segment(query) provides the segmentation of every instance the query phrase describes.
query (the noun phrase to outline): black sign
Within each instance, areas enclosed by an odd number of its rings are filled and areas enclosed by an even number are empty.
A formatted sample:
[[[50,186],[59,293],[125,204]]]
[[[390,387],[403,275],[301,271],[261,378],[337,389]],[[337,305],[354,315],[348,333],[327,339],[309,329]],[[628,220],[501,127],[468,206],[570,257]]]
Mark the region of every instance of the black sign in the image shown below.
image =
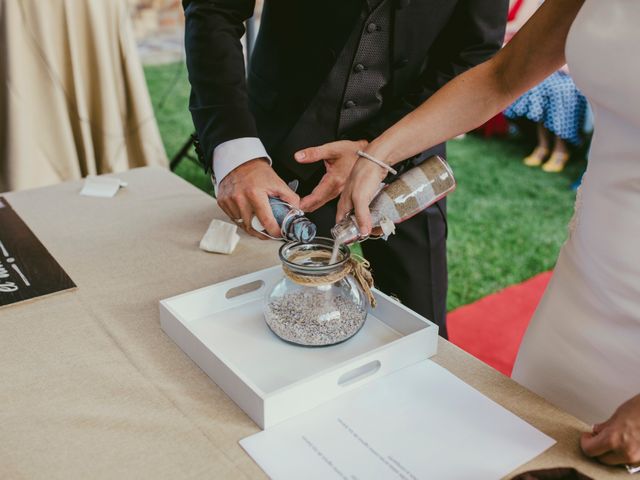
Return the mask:
[[[70,289],[75,288],[75,284],[4,198],[0,196],[0,307]]]

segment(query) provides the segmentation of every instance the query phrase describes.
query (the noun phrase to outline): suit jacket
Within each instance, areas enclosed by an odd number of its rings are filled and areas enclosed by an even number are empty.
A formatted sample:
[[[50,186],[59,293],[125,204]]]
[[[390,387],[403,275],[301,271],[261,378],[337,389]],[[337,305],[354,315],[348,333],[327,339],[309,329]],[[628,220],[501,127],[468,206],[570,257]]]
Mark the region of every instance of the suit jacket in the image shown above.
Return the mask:
[[[265,0],[259,32],[248,73],[248,89],[245,79],[244,59],[240,39],[244,32],[243,22],[253,15],[255,0],[183,0],[186,20],[185,38],[189,76],[192,87],[190,108],[205,158],[209,163],[216,146],[228,140],[244,137],[260,137],[268,151],[274,150],[290,130],[317,92],[358,20],[365,0]],[[491,57],[502,46],[509,0],[389,0],[393,2],[392,65],[391,80],[383,92],[384,103],[380,112],[364,124],[358,126],[345,137],[354,139],[372,139],[420,104],[453,77]],[[311,137],[308,146],[315,145]],[[274,158],[274,162],[288,160]]]

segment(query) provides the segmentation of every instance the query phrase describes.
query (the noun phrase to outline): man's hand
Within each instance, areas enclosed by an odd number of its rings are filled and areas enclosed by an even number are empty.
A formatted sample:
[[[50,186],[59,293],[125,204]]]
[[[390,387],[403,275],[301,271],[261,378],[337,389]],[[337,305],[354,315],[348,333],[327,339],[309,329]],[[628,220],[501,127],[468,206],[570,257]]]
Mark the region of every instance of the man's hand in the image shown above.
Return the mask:
[[[368,143],[366,140],[354,141],[342,140],[316,147],[312,147],[296,152],[294,157],[298,162],[303,164],[324,161],[326,173],[312,192],[301,200],[300,207],[304,212],[313,212],[331,200],[339,196],[343,189],[353,167],[358,158],[356,151],[366,148]]]
[[[299,203],[299,198],[273,170],[266,159],[261,158],[246,162],[231,171],[219,184],[217,194],[217,202],[229,217],[251,235],[264,240],[265,236],[255,231],[251,226],[252,216],[256,216],[269,234],[274,237],[281,237],[280,229],[272,213],[268,200],[269,196],[277,197],[290,204],[297,207]],[[241,219],[241,224],[237,221]]]
[[[607,465],[640,464],[640,395],[637,395],[620,406],[609,420],[601,424],[594,425],[592,433],[584,433],[581,438],[581,447],[585,454]]]

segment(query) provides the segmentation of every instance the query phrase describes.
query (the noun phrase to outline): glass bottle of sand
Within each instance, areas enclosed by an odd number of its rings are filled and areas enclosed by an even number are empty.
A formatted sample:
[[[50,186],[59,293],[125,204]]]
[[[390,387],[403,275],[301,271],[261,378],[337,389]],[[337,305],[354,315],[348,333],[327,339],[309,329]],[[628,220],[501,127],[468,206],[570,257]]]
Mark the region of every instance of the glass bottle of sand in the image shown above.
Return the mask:
[[[383,231],[385,237],[394,231],[393,226],[406,220],[440,200],[456,188],[456,182],[450,167],[444,159],[438,156],[433,156],[404,173],[378,193],[370,204],[373,228]],[[331,234],[337,245],[347,245],[366,240],[369,236],[363,236],[359,231],[354,214],[350,213],[339,223],[332,228]]]

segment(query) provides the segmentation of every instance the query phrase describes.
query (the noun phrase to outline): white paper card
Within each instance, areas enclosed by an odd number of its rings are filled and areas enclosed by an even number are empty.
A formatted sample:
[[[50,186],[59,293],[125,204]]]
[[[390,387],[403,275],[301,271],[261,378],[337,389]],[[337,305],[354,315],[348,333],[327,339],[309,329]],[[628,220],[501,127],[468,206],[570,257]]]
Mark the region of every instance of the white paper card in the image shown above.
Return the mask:
[[[364,386],[320,407],[243,440],[239,443],[270,477],[277,480],[329,480],[333,479],[348,480],[485,479],[500,479],[554,445],[555,441],[463,382],[443,368],[430,361],[426,360]]]
[[[97,176],[89,176],[85,178],[84,185],[79,195],[107,198],[115,196],[120,187],[126,187],[127,183],[115,177]]]
[[[199,244],[200,249],[205,251],[215,253],[232,254],[240,239],[237,233],[237,226],[217,219],[213,219]]]

